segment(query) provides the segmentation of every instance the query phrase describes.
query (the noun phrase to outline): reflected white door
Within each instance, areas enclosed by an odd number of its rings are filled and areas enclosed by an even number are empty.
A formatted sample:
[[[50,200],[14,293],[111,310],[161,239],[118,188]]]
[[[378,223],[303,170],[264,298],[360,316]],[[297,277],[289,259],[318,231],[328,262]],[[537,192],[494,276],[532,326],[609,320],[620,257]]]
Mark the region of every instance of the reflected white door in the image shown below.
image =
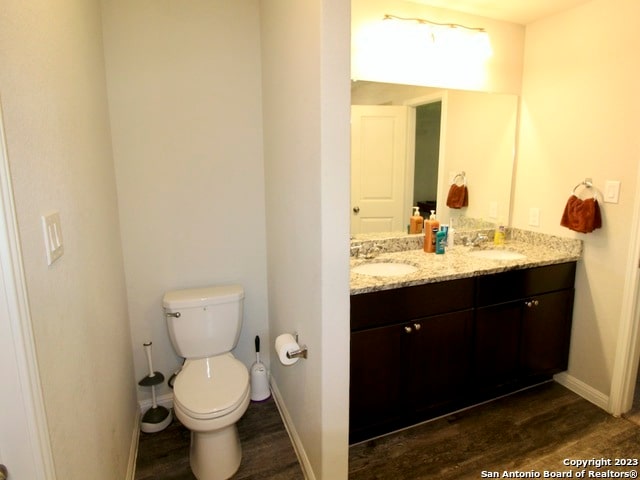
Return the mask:
[[[411,214],[410,205],[405,209],[404,189],[406,178],[407,150],[409,107],[403,106],[359,106],[353,105],[351,112],[351,234],[387,231],[406,231],[406,225]]]

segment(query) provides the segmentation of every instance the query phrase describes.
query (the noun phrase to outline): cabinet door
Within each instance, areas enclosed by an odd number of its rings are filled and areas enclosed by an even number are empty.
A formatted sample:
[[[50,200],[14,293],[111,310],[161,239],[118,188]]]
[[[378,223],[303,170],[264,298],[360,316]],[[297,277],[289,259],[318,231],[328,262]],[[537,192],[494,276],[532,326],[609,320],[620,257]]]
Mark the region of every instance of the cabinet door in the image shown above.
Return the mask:
[[[570,338],[573,302],[574,291],[571,289],[538,296],[532,298],[526,301],[523,310],[521,354],[522,373],[526,376],[554,374],[567,369]]]
[[[448,405],[462,405],[469,382],[472,336],[473,309],[459,312],[418,319],[405,325],[411,331],[405,335],[409,339],[407,351],[407,362],[405,366],[407,374],[407,390],[406,395],[408,410],[419,417],[438,410]]]
[[[473,367],[476,386],[481,390],[488,389],[515,381],[518,375],[519,363],[520,323],[523,301],[516,301],[477,309],[476,316]]]
[[[351,334],[350,391],[350,441],[354,442],[389,430],[404,412],[400,409],[401,393],[401,373],[403,369],[402,357],[403,353],[402,345],[404,330],[403,325],[394,325],[355,332]]]

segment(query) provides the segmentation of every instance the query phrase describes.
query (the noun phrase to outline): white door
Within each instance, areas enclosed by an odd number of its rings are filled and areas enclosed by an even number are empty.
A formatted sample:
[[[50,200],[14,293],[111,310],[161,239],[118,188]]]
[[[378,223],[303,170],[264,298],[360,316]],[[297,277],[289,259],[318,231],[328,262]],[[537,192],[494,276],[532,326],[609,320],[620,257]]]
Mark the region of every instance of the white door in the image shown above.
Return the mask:
[[[2,110],[0,104],[0,378],[2,382],[0,389],[0,464],[6,465],[9,480],[51,480],[55,477],[40,386],[23,270],[17,230],[2,118]]]
[[[13,337],[4,281],[0,277],[0,378],[2,378],[2,384],[0,396],[0,464],[6,465],[10,479],[37,478],[33,461],[30,457],[30,441],[28,433],[29,429],[20,382],[18,375],[19,370],[13,341]]]
[[[405,205],[405,190],[407,155],[407,129],[409,114],[409,106],[359,106],[353,105],[351,112],[351,233],[405,231],[411,212],[410,205]]]

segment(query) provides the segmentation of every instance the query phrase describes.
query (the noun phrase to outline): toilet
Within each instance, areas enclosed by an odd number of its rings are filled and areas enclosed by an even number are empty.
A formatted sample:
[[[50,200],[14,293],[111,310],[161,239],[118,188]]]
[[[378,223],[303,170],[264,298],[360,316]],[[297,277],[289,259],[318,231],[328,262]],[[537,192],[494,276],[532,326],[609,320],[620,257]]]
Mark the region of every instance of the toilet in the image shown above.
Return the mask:
[[[244,290],[240,285],[226,285],[166,292],[163,298],[163,305],[170,339],[176,353],[186,359],[174,382],[174,412],[179,421],[191,431],[190,464],[193,473],[198,480],[226,480],[236,472],[240,464],[242,453],[236,423],[246,411],[250,401],[250,387],[249,374],[246,366],[232,355],[231,350],[236,346],[242,326]]]

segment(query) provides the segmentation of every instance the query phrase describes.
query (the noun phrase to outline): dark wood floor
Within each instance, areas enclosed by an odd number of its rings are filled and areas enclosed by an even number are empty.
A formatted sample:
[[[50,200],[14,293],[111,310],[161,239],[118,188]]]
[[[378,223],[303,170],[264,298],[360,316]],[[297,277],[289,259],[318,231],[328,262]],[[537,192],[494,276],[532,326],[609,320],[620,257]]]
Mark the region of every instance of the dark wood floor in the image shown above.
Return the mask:
[[[242,463],[233,480],[253,479],[276,480],[303,480],[304,476],[291,443],[273,399],[269,399],[262,402],[251,403],[246,413],[237,424],[243,450]],[[192,480],[196,478],[190,470],[189,459],[190,432],[175,419],[168,428],[161,432],[153,434],[141,433],[137,460],[135,480]]]
[[[532,389],[385,437],[353,446],[350,450],[350,479],[398,479],[482,479],[482,472],[499,472],[501,478],[504,471],[537,471],[544,479],[544,471],[572,471],[582,470],[563,465],[563,459],[622,458],[640,458],[640,427],[624,419],[615,418],[556,383],[550,382]],[[620,470],[620,467],[607,467],[598,471],[609,469]]]
[[[545,470],[563,472],[583,470],[563,465],[563,459],[593,459],[640,458],[640,426],[625,419],[615,418],[558,384],[551,382],[508,397],[377,439],[350,446],[349,479],[356,480],[480,479],[488,477],[486,472],[536,471],[543,475]],[[243,446],[243,461],[235,479],[302,479],[303,475],[273,400],[252,404],[238,426]],[[141,434],[136,480],[167,479],[194,479],[188,464],[189,432],[175,421],[167,430],[156,434]],[[587,473],[609,470],[638,471],[639,467],[612,467],[599,468],[587,467]]]

